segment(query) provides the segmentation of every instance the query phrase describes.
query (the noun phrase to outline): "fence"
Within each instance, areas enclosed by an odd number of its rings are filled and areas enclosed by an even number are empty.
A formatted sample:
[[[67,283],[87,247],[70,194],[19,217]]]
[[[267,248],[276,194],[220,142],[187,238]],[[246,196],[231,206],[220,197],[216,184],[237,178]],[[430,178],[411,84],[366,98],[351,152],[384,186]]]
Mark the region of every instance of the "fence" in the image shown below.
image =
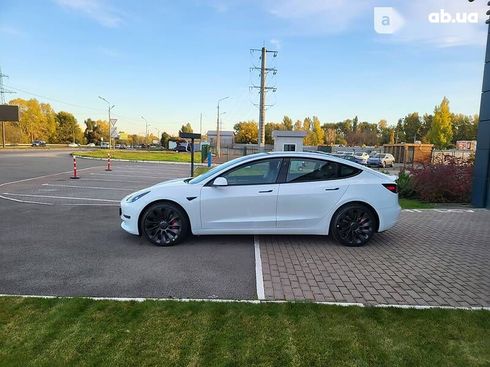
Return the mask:
[[[466,162],[474,158],[474,151],[468,150],[458,150],[452,149],[454,150],[432,150],[432,156],[431,163],[447,163],[454,160],[462,162]]]

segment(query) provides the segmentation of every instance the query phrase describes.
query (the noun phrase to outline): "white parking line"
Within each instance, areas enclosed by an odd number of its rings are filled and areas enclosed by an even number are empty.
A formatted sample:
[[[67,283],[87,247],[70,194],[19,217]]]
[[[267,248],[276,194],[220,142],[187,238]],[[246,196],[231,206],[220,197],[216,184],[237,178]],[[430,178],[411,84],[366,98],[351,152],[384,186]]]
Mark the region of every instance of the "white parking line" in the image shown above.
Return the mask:
[[[86,189],[105,190],[110,190],[129,191],[133,191],[138,189],[136,188],[116,188],[104,187],[84,186],[68,185],[56,184],[52,184],[44,183],[46,184],[42,184],[42,186],[58,187],[77,188]]]
[[[24,197],[50,198],[57,199],[79,200],[90,201],[111,202],[115,203],[119,203],[121,201],[119,200],[100,199],[90,198],[73,197],[59,196],[38,195],[30,194],[25,194],[7,193],[3,193],[3,195],[17,196]]]
[[[0,187],[6,186],[12,184],[20,183],[29,181],[37,179],[45,178],[59,175],[64,174],[69,174],[73,172],[71,169],[70,171],[68,171],[52,174],[34,177],[15,181],[8,182],[0,184]],[[95,167],[91,167],[80,169],[78,169],[78,172],[90,169],[104,167],[102,166],[93,166]]]
[[[34,201],[24,200],[12,198],[6,197],[2,195],[0,195],[0,198],[11,201],[21,203],[33,204],[48,205],[54,205],[51,203],[46,203]]]
[[[124,175],[116,174],[108,173],[110,174],[96,173],[90,173],[90,175],[104,176],[109,177],[135,177],[135,175]],[[148,178],[154,178],[165,179],[169,179],[168,176],[148,176],[146,175],[143,177]]]
[[[259,236],[255,234],[254,238],[255,260],[256,285],[257,296],[259,300],[263,300],[265,299],[265,295],[263,279],[262,266],[260,251]]]
[[[117,182],[115,183],[121,182],[116,180],[97,179],[85,179],[85,178],[82,181],[86,182],[84,181],[105,182]],[[123,183],[140,183],[138,184],[146,185],[151,184],[152,181],[153,183],[153,179],[150,183],[146,182],[138,181],[124,180]]]

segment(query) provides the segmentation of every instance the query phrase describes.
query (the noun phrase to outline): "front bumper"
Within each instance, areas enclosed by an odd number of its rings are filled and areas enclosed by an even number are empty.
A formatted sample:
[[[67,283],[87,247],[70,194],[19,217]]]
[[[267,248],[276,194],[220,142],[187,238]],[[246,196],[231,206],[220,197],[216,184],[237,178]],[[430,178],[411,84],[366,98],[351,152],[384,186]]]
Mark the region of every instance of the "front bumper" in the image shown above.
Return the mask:
[[[128,232],[128,233],[136,235],[140,235],[138,225],[139,212],[135,208],[133,205],[129,205],[124,199],[121,201],[121,205],[119,209],[119,214],[122,221],[121,228]]]

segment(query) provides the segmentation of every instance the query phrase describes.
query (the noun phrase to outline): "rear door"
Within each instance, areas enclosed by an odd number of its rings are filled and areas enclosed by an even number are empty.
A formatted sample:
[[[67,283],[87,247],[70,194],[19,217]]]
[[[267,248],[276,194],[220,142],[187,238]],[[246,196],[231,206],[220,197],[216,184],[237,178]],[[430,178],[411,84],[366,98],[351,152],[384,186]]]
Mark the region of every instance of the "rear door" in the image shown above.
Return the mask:
[[[357,168],[328,160],[297,157],[299,158],[290,158],[287,173],[279,186],[279,192],[277,202],[277,227],[295,229],[312,228],[323,224],[326,218],[331,216],[334,208],[347,189],[349,180],[347,178],[356,175],[362,171]]]

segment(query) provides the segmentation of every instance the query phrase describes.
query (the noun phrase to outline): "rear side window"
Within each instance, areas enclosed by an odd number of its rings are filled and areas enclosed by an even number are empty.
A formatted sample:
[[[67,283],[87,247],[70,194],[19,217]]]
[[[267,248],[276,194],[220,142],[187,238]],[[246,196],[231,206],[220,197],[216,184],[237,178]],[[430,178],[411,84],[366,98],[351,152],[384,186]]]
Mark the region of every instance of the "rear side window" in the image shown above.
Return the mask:
[[[361,172],[361,170],[350,166],[331,161],[312,159],[307,159],[291,158],[286,180],[287,183],[322,181],[351,177]]]
[[[354,167],[341,164],[339,164],[339,173],[338,177],[341,178],[345,178],[354,176],[360,173],[362,171],[359,169]]]

